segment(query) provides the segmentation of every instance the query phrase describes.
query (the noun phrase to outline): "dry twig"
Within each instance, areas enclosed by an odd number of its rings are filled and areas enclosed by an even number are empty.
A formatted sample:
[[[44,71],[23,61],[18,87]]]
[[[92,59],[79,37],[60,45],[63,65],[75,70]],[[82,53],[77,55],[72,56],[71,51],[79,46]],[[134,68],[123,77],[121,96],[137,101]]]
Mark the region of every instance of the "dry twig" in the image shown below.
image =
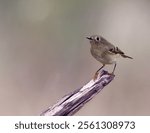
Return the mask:
[[[88,102],[90,100],[97,94],[107,85],[113,80],[115,76],[108,73],[108,72],[104,70],[103,69],[94,82],[93,79],[85,85],[79,89],[77,89],[69,94],[65,96],[59,101],[54,105],[51,107],[50,107],[41,114],[41,116],[65,116],[72,115],[77,112],[80,108],[84,106],[84,104]]]

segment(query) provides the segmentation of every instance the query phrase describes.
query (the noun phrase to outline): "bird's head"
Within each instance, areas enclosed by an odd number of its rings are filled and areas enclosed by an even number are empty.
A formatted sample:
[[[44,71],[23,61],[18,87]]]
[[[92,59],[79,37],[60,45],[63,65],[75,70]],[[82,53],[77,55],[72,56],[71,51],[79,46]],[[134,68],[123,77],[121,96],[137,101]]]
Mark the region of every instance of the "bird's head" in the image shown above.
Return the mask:
[[[85,37],[90,41],[91,46],[93,44],[98,44],[102,41],[101,40],[102,37],[98,35],[93,35],[89,37]]]

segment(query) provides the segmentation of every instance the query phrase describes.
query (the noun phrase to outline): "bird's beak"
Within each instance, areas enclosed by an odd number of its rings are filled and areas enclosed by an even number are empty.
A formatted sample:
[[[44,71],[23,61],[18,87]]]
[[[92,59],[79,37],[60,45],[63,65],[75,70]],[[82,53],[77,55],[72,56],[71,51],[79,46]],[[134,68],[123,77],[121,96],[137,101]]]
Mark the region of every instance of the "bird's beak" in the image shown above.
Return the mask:
[[[89,40],[94,40],[90,37],[85,37]]]

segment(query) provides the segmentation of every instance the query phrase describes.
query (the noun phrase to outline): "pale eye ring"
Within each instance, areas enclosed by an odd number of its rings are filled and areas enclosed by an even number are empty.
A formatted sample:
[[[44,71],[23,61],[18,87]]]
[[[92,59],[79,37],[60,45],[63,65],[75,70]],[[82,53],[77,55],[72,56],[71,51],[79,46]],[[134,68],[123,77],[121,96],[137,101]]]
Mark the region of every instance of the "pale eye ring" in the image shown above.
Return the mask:
[[[97,35],[96,40],[96,41],[100,41],[100,39]]]

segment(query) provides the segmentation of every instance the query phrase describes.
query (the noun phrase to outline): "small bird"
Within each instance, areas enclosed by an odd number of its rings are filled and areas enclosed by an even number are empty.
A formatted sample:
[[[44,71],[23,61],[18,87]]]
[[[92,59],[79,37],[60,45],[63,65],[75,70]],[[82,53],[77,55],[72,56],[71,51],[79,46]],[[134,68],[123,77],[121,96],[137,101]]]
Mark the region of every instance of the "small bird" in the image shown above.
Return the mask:
[[[116,59],[118,55],[119,55],[124,58],[134,59],[132,57],[125,55],[123,51],[122,51],[117,47],[116,47],[101,36],[97,35],[93,35],[89,37],[85,37],[90,41],[91,47],[90,51],[93,57],[98,61],[102,63],[102,67],[97,70],[94,76],[94,80],[97,79],[98,73],[106,64],[114,64],[114,67],[112,73],[113,75],[116,67]]]

